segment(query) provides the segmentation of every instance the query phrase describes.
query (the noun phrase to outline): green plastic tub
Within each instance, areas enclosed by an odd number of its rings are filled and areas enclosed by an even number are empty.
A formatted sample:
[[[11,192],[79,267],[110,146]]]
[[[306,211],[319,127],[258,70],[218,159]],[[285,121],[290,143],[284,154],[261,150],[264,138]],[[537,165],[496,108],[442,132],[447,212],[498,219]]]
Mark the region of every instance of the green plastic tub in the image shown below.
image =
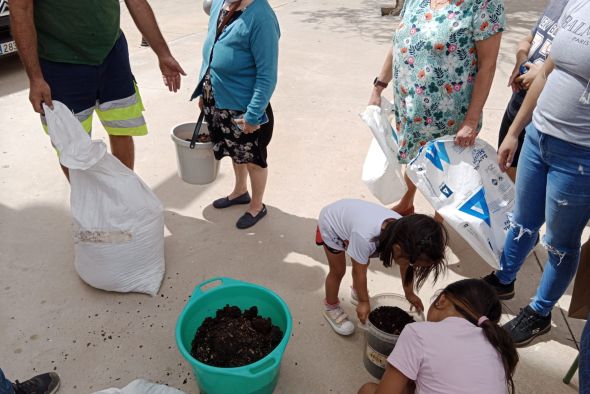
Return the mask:
[[[223,277],[217,277],[198,284],[179,317],[176,327],[176,341],[180,352],[192,366],[199,389],[203,394],[269,394],[273,392],[278,381],[281,359],[291,335],[292,327],[292,318],[287,305],[277,294],[270,290],[258,285]],[[200,362],[191,356],[190,351],[195,334],[206,317],[214,317],[217,310],[228,304],[238,306],[243,310],[252,306],[258,306],[259,315],[271,318],[273,324],[278,326],[284,332],[284,337],[277,347],[268,355],[259,361],[242,367],[232,368],[223,368],[211,366]]]

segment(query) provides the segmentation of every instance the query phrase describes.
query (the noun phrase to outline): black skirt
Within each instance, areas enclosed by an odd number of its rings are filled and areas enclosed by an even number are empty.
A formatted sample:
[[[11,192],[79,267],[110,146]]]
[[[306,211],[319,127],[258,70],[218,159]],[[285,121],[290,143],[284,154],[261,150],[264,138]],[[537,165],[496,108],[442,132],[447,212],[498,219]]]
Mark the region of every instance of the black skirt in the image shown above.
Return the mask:
[[[212,91],[210,75],[207,71],[203,81],[203,88],[204,112],[213,145],[214,154],[217,161],[227,156],[231,157],[234,163],[239,164],[253,163],[263,168],[267,168],[267,147],[272,137],[274,122],[273,112],[270,103],[266,109],[266,114],[268,117],[269,121],[261,126],[258,130],[250,134],[245,134],[236,124],[234,120],[242,116],[243,112],[234,110],[220,109],[215,106],[215,102]]]

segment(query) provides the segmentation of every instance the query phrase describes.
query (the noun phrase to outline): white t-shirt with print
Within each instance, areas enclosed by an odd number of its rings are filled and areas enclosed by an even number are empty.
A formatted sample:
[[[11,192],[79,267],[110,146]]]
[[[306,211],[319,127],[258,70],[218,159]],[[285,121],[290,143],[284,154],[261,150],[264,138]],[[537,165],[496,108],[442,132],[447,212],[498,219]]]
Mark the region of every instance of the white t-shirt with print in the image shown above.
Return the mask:
[[[380,205],[361,200],[351,199],[342,199],[323,208],[319,215],[318,226],[325,244],[332,249],[344,251],[359,264],[368,264],[371,256],[375,253],[377,246],[375,239],[379,237],[383,222],[391,218],[397,219],[402,218],[399,214]]]

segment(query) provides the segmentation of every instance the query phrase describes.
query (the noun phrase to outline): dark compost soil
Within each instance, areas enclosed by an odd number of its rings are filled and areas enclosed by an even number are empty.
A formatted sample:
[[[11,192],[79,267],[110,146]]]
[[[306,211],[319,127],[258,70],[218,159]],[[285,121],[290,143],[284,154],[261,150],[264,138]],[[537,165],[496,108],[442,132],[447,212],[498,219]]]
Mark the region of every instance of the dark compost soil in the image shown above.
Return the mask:
[[[203,134],[198,134],[196,143],[197,142],[200,143],[206,143],[211,142],[211,138],[209,134],[207,134],[201,133]],[[191,138],[188,138],[184,140],[191,143]]]
[[[192,343],[191,355],[199,361],[212,366],[221,367],[239,367],[253,363],[261,359],[273,351],[283,338],[283,333],[280,328],[272,324],[271,319],[260,317],[256,305],[242,312],[239,307],[226,305],[223,309],[217,310],[215,318],[208,317],[198,329]]]
[[[372,311],[369,315],[370,322],[378,329],[392,335],[399,335],[406,325],[416,321],[406,312],[398,307],[386,306],[381,306]]]

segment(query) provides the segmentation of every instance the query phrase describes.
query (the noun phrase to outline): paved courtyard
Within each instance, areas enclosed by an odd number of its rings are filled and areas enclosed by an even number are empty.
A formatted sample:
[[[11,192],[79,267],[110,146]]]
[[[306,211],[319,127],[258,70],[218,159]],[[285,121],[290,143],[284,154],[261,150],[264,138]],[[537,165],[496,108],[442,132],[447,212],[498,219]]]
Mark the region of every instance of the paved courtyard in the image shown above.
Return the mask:
[[[368,101],[372,80],[381,67],[397,19],[379,16],[379,0],[271,0],[282,26],[279,84],[272,101],[275,112],[275,133],[269,149],[269,182],[265,200],[270,215],[250,231],[238,231],[234,224],[242,212],[240,207],[218,212],[210,204],[214,199],[229,192],[233,183],[230,161],[223,160],[218,181],[206,186],[185,185],[176,174],[175,151],[168,132],[175,124],[197,119],[196,107],[188,99],[197,82],[201,45],[206,33],[207,18],[196,0],[151,0],[158,20],[172,51],[189,75],[178,94],[167,93],[152,51],[139,46],[141,38],[123,5],[123,26],[130,45],[132,66],[143,96],[150,135],[136,140],[136,172],[153,188],[165,206],[166,236],[166,274],[158,297],[98,291],[81,282],[75,271],[69,212],[69,187],[57,165],[56,156],[28,102],[28,81],[17,57],[0,59],[0,289],[0,366],[10,378],[21,379],[52,369],[62,375],[62,393],[87,393],[113,386],[121,387],[139,377],[171,385],[189,393],[198,392],[189,366],[176,349],[174,334],[175,321],[196,284],[215,276],[226,276],[267,286],[282,296],[290,307],[294,321],[293,334],[283,361],[277,393],[351,393],[370,378],[362,365],[363,335],[359,332],[347,339],[334,334],[322,317],[323,282],[328,268],[323,255],[313,242],[317,214],[324,205],[344,197],[374,200],[360,180],[361,167],[371,135],[358,116]],[[577,374],[568,387],[561,380],[577,354],[577,345],[584,322],[566,318],[571,289],[554,309],[552,332],[519,351],[521,358],[515,379],[518,393],[577,393]],[[512,69],[516,42],[532,27],[546,1],[506,0],[510,27],[504,37],[494,85],[485,109],[483,138],[495,146],[499,124],[510,93],[505,84]],[[426,304],[436,289],[463,277],[480,277],[492,271],[456,234],[452,232],[447,276],[433,287],[429,282],[419,294]],[[506,320],[529,301],[539,280],[546,253],[540,245],[526,262],[516,284],[517,296],[505,304]],[[370,267],[369,286],[371,293],[402,292],[398,271],[382,267],[375,260]],[[420,212],[433,212],[421,196],[416,205]],[[94,138],[107,138],[103,129],[96,122]],[[343,292],[345,309],[354,316],[354,309],[348,302],[348,292]],[[343,288],[350,286],[351,278],[345,277]]]

